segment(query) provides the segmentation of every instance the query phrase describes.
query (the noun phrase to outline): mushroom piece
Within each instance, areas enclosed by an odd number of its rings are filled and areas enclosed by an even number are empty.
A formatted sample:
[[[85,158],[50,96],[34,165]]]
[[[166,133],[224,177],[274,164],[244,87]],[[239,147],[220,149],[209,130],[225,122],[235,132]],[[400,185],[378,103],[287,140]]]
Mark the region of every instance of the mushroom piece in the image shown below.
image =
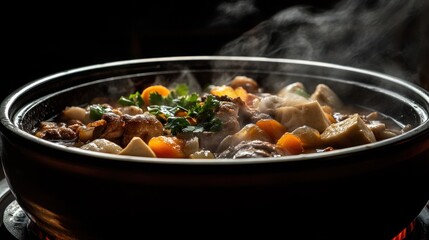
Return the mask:
[[[236,76],[231,82],[229,85],[233,88],[235,89],[236,88],[241,87],[250,93],[257,93],[259,89],[258,83],[254,80],[251,78],[244,76]]]

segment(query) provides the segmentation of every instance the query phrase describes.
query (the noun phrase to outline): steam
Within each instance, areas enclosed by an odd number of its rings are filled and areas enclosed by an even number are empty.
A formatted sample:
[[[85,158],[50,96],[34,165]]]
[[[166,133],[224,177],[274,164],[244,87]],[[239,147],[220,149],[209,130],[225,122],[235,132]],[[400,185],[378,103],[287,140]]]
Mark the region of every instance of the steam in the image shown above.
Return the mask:
[[[248,17],[257,13],[258,13],[258,10],[254,3],[254,0],[238,0],[236,1],[228,2],[224,2],[219,5],[216,10],[217,12],[217,17],[213,21],[211,25],[214,26],[220,26],[229,25],[237,23],[243,19],[243,18]]]
[[[429,59],[429,0],[364,0],[360,1],[348,0],[343,0],[332,9],[321,12],[310,7],[296,6],[280,11],[268,20],[261,23],[240,37],[225,45],[217,54],[222,55],[255,56],[313,60],[358,67],[382,72],[420,84],[420,78],[423,65]]]

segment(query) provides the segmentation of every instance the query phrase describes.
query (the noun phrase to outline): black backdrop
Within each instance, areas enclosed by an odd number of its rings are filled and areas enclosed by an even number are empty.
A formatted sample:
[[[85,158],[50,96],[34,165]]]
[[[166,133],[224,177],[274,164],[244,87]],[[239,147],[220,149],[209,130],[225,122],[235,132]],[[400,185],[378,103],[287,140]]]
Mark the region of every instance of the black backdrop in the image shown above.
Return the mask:
[[[195,55],[213,55],[221,47],[279,11],[294,5],[309,5],[319,9],[329,8],[337,1],[331,0],[318,1],[304,0],[221,0],[199,1],[147,0],[132,4],[121,4],[115,3],[91,6],[75,2],[62,2],[57,5],[24,4],[16,3],[12,6],[3,9],[5,13],[2,17],[3,59],[1,96],[2,99],[12,91],[25,83],[50,74],[82,66],[112,61],[152,57]],[[228,12],[227,6],[234,4],[240,8],[234,13]],[[244,5],[236,5],[240,3],[252,3],[253,8],[250,9]]]

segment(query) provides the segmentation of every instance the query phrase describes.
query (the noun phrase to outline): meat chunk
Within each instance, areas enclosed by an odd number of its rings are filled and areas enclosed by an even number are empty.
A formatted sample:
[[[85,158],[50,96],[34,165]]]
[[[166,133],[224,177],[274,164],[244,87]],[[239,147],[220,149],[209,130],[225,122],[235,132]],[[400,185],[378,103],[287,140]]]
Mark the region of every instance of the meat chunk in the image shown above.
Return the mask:
[[[265,141],[257,140],[252,141],[241,141],[238,145],[228,147],[227,149],[218,155],[218,158],[230,158],[234,159],[241,158],[247,158],[270,157],[276,157],[284,155],[277,147],[276,145]]]
[[[109,140],[113,141],[121,137],[124,131],[124,123],[119,115],[115,114],[111,112],[107,112],[109,113],[104,113],[102,116],[102,120],[106,121],[106,125],[100,137]]]
[[[322,133],[330,124],[330,122],[319,103],[316,101],[312,101],[307,103],[299,105],[293,106],[281,107],[274,110],[274,118],[287,128],[287,131],[292,131],[299,127],[306,125],[315,129]]]
[[[77,135],[75,126],[73,126],[73,128],[68,127],[65,123],[59,122],[60,123],[48,122],[41,122],[41,123],[38,129],[35,134],[37,137],[42,138],[48,140],[64,140],[66,141],[76,139]]]
[[[330,125],[321,135],[321,140],[323,144],[327,146],[331,146],[337,148],[342,148],[360,145],[375,142],[376,138],[371,130],[360,117],[358,114],[354,114],[349,118],[340,122]]]
[[[245,103],[239,98],[237,98],[232,100],[238,107],[239,111],[238,115],[239,117],[238,121],[241,127],[249,123],[255,123],[260,120],[263,119],[270,119],[272,118],[269,114],[260,112],[258,109],[251,107]]]
[[[240,126],[238,120],[239,106],[233,102],[223,101],[221,101],[220,104],[219,109],[216,113],[216,118],[218,118],[222,123],[222,131],[225,131],[231,133],[237,132],[240,128]]]
[[[122,143],[124,147],[135,137],[139,137],[147,143],[151,138],[162,135],[164,130],[163,125],[155,116],[147,112],[143,113],[132,116],[128,115],[123,115],[123,121],[125,122]]]
[[[221,101],[220,104],[219,109],[216,113],[216,117],[221,121],[222,126],[222,130],[218,132],[207,132],[195,133],[199,140],[200,148],[209,150],[213,152],[217,149],[217,147],[222,140],[227,136],[235,133],[240,130],[239,117],[238,113],[240,108],[234,102],[226,101]]]

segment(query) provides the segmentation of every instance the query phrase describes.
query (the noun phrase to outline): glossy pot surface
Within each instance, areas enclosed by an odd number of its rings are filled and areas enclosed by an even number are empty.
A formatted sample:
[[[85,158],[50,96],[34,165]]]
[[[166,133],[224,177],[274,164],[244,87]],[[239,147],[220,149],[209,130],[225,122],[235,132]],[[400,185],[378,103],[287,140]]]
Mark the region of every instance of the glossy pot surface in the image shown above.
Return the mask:
[[[305,237],[340,238],[347,234],[357,238],[372,236],[378,239],[390,239],[410,223],[420,212],[429,198],[429,191],[424,189],[428,183],[429,167],[429,97],[425,90],[404,80],[371,71],[317,62],[294,60],[244,57],[196,56],[131,60],[90,66],[54,74],[30,83],[17,90],[4,100],[1,106],[2,162],[7,180],[19,204],[35,224],[51,236],[63,239],[101,239],[114,236],[141,236],[160,228],[180,229],[173,234],[190,236],[198,230],[203,229],[219,236],[229,231],[249,236],[255,232],[283,234],[300,234]],[[237,75],[246,75],[255,79],[269,92],[289,83],[299,81],[311,89],[321,82],[329,85],[346,103],[367,107],[392,117],[401,124],[411,124],[413,129],[396,137],[370,144],[329,152],[274,158],[207,160],[173,159],[157,159],[96,153],[65,147],[33,137],[30,132],[38,122],[53,116],[68,106],[89,102],[93,97],[108,96],[114,99],[130,93],[131,88],[149,85],[157,81],[185,81],[194,80],[202,86],[227,80]],[[165,230],[155,232],[160,235],[173,233]]]

